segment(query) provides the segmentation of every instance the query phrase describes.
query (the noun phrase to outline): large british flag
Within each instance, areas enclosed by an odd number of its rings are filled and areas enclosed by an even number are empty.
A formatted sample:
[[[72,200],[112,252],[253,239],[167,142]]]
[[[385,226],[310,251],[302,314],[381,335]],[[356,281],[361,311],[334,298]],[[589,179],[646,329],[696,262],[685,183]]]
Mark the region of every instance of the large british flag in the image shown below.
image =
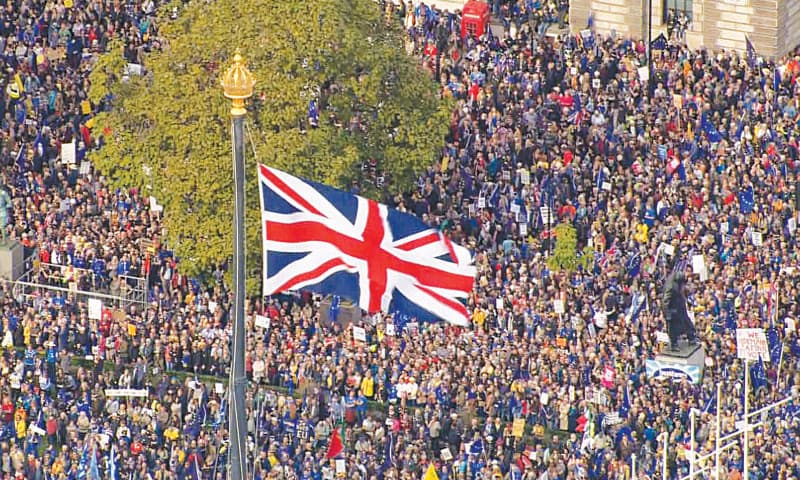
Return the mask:
[[[457,325],[467,325],[467,311],[462,301],[472,289],[476,271],[468,250],[452,243],[442,234],[411,215],[402,213],[370,200],[310,181],[302,180],[279,170],[259,165],[258,170],[262,216],[264,263],[264,295],[270,295],[279,292],[302,289],[349,298],[369,312],[399,312],[421,319],[440,318]]]

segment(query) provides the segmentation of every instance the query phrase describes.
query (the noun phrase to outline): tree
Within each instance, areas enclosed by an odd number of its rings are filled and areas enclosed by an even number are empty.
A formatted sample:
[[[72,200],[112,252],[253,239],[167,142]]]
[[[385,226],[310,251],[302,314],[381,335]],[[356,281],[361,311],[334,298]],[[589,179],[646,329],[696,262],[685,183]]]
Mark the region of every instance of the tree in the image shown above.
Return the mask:
[[[91,156],[95,166],[118,188],[143,187],[164,206],[166,239],[181,259],[181,269],[191,275],[200,275],[231,257],[232,176],[230,146],[229,102],[223,96],[218,81],[239,46],[258,83],[246,125],[248,191],[247,242],[249,278],[257,280],[261,257],[259,202],[254,174],[257,161],[342,189],[358,181],[362,194],[375,197],[385,188],[389,194],[410,188],[420,171],[432,164],[449,125],[450,105],[440,99],[436,87],[419,63],[403,51],[401,27],[386,22],[374,0],[195,0],[172,22],[164,15],[161,20],[162,50],[147,54],[145,76],[128,78],[120,74],[122,45],[117,43],[99,60],[91,76],[90,100],[110,106],[95,119],[95,131],[105,132],[105,146]],[[384,186],[368,177],[375,170],[385,173]],[[168,13],[182,1],[165,6]],[[314,105],[319,121],[313,122]]]
[[[556,243],[553,253],[547,260],[548,267],[556,271],[565,270],[568,272],[573,272],[581,265],[585,270],[594,262],[594,257],[592,249],[588,247],[584,248],[582,254],[578,256],[578,246],[576,230],[574,226],[568,223],[562,223],[554,228],[555,233]]]

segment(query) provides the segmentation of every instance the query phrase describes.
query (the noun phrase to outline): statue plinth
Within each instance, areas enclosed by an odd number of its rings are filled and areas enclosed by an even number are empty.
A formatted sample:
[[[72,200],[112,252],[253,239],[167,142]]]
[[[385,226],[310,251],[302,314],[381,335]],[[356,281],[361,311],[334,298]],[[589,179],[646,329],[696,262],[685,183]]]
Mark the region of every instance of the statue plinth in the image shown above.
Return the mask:
[[[340,303],[338,316],[336,322],[341,324],[345,328],[352,324],[357,325],[355,326],[361,325],[362,316],[361,308],[351,302],[342,299]],[[330,309],[332,300],[331,296],[326,296],[320,303],[320,307],[319,312],[320,316],[320,320],[323,325],[329,325],[333,320],[330,316]]]
[[[656,356],[656,360],[687,365],[694,365],[700,367],[705,366],[705,357],[704,350],[700,344],[692,345],[680,341],[677,350],[672,350],[666,348]]]
[[[11,281],[16,281],[24,272],[24,248],[20,243],[15,240],[0,241],[0,278]]]
[[[654,359],[650,359],[646,360],[646,375],[651,378],[670,378],[674,380],[687,380],[695,384],[699,384],[702,380],[703,373],[705,365],[705,353],[702,345],[691,345],[681,342],[676,350],[671,350],[667,349],[656,355]]]

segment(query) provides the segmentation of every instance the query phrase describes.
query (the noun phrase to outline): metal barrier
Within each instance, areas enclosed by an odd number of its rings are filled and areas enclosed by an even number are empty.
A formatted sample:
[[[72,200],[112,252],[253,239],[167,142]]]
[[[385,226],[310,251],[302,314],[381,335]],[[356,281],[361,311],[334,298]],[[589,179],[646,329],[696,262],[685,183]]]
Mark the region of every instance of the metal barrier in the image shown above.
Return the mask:
[[[79,302],[87,302],[89,298],[101,299],[108,306],[126,309],[132,305],[145,306],[147,302],[148,278],[126,275],[116,275],[114,281],[110,277],[102,276],[98,277],[92,270],[62,265],[38,262],[36,252],[25,260],[26,272],[13,284],[12,295],[19,301],[30,300],[43,297],[46,292],[66,293],[70,297]]]

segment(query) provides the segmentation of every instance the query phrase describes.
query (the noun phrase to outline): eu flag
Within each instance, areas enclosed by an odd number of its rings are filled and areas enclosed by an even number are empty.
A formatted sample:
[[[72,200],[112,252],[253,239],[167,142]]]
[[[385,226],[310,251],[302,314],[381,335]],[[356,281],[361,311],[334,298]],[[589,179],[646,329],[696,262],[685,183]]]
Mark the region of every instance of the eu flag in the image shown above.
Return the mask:
[[[310,125],[315,128],[319,126],[319,113],[316,101],[313,99],[309,101],[308,108],[308,120]]]
[[[703,112],[701,119],[701,127],[706,134],[708,139],[711,143],[717,143],[722,140],[722,136],[714,125],[708,118],[707,112]]]
[[[641,265],[642,261],[641,256],[638,252],[629,258],[626,264],[626,268],[629,278],[632,279],[636,278],[639,274],[641,270]]]
[[[755,68],[756,62],[756,52],[754,47],[748,36],[745,36],[746,45],[747,61],[748,65],[751,69]]]
[[[667,39],[662,32],[657,38],[652,41],[651,46],[651,50],[658,50],[662,51],[667,49]]]
[[[744,214],[749,214],[753,212],[755,205],[754,190],[752,185],[746,189],[739,192],[740,212]]]
[[[773,327],[766,330],[766,335],[767,339],[770,353],[770,359],[773,364],[779,364],[782,351],[782,343],[777,329]]]
[[[622,403],[619,410],[619,414],[621,418],[627,418],[630,411],[631,407],[629,392],[629,385],[626,385],[624,390],[623,395]]]

